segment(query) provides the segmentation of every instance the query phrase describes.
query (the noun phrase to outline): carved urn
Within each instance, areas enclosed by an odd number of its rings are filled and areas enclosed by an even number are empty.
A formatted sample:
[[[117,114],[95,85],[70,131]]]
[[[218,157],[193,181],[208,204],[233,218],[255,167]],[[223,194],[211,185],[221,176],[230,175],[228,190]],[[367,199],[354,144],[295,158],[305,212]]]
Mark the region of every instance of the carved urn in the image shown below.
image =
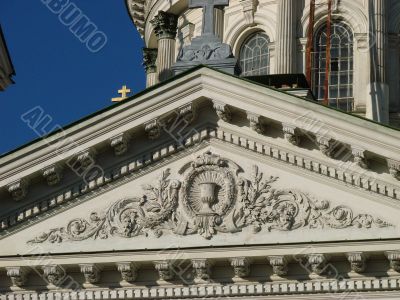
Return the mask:
[[[200,192],[200,198],[202,205],[202,207],[199,213],[200,215],[209,214],[215,214],[211,207],[215,202],[216,200],[215,193],[217,185],[215,182],[204,182],[199,184]]]

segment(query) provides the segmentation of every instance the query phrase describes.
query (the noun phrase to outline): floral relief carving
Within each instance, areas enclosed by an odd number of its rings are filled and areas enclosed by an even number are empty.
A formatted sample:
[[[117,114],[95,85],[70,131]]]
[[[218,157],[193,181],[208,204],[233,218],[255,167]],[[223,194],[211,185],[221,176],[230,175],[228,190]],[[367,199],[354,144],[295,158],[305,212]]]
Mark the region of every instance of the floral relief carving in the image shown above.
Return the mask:
[[[326,200],[320,200],[306,193],[291,189],[274,189],[272,185],[280,179],[274,176],[266,176],[254,165],[250,176],[239,175],[242,171],[238,165],[217,155],[207,152],[181,168],[178,173],[182,175],[181,181],[172,179],[169,168],[163,171],[155,183],[143,186],[143,196],[120,200],[101,212],[92,212],[88,219],[82,218],[73,219],[64,227],[54,228],[32,239],[27,243],[59,243],[67,241],[80,241],[88,239],[107,239],[112,237],[133,238],[139,236],[153,236],[157,238],[164,234],[187,235],[197,234],[209,240],[218,233],[234,233],[248,227],[252,228],[254,233],[262,231],[290,231],[306,228],[312,229],[321,228],[342,229],[351,227],[368,229],[373,227],[380,228],[393,226],[387,222],[368,214],[358,214],[345,205],[333,206]]]

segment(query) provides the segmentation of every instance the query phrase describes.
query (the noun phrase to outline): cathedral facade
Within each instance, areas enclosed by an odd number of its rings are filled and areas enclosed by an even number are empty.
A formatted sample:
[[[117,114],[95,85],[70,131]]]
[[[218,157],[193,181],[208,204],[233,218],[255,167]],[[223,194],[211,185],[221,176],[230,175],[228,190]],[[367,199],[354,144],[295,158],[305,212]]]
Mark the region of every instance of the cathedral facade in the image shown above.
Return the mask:
[[[395,0],[376,1],[354,0],[332,0],[331,5],[331,55],[329,87],[329,105],[378,121],[398,126],[400,107],[399,91],[400,73],[400,48],[399,44],[400,22],[400,3]],[[309,67],[312,71],[311,87],[317,100],[324,98],[324,86],[326,66],[325,62],[327,41],[326,32],[328,13],[328,0],[315,0],[315,10],[310,24],[310,0],[289,0],[283,1],[261,0],[231,0],[229,5],[215,10],[215,33],[226,43],[231,46],[241,68],[237,75],[244,76],[254,75],[307,73],[307,50],[308,34],[312,29],[312,56]],[[191,40],[202,33],[202,9],[189,9],[185,1],[155,1],[131,0],[126,2],[134,23],[142,36],[148,49],[159,62],[158,70],[154,69],[155,60],[145,60],[152,67],[148,68],[149,85],[169,77],[164,71],[172,66],[184,45],[190,44]],[[159,78],[152,79],[153,75]]]
[[[386,123],[396,119],[399,101],[392,92],[398,80],[398,50],[396,28],[398,4],[394,1],[317,1],[314,6],[302,0],[250,1],[205,0],[129,2],[127,6],[134,22],[145,40],[144,59],[148,89],[0,157],[0,296],[2,300],[190,299],[290,299],[297,300],[358,299],[382,300],[400,299],[400,131]],[[20,118],[39,133],[46,119],[46,113],[35,107]],[[331,58],[324,57],[324,49],[330,49]]]

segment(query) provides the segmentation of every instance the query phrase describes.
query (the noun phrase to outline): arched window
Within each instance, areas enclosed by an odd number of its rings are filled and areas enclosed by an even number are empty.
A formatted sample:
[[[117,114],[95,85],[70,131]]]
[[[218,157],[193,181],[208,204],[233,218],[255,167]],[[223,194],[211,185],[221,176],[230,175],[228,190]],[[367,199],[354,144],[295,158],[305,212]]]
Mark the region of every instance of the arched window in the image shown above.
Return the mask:
[[[349,111],[353,110],[353,34],[350,28],[345,24],[339,21],[333,21],[331,28],[331,56],[329,82],[329,105],[344,110]],[[313,67],[313,88],[314,94],[319,101],[324,100],[325,96],[326,57],[327,37],[327,26],[324,26],[317,31],[315,41],[315,49]]]
[[[244,43],[241,48],[240,53],[240,67],[242,72],[241,75],[244,76],[250,76],[265,75],[269,74],[270,70],[270,51],[269,47],[270,41],[268,36],[262,32],[258,32],[250,36]]]

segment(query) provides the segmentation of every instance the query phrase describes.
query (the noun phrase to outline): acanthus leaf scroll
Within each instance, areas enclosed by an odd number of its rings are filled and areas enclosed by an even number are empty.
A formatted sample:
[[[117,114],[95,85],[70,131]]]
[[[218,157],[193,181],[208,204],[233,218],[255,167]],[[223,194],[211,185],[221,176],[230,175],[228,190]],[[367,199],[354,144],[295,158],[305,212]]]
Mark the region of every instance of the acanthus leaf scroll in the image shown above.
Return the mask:
[[[380,228],[393,226],[391,224],[368,214],[357,214],[351,208],[342,205],[333,207],[329,201],[317,199],[309,194],[293,189],[274,189],[272,185],[280,179],[274,176],[267,177],[254,165],[249,177],[238,176],[242,169],[233,162],[208,152],[196,158],[192,163],[184,165],[179,172],[183,177],[181,181],[170,179],[171,175],[169,168],[162,172],[155,184],[143,186],[143,196],[119,200],[103,212],[92,212],[88,219],[80,218],[73,219],[64,227],[55,228],[32,239],[27,243],[59,243],[67,241],[81,241],[89,239],[107,239],[113,237],[132,238],[151,235],[157,238],[164,234],[185,235],[197,234],[209,240],[216,234],[239,232],[248,227],[252,228],[254,233],[262,231],[291,231],[303,228],[315,229],[320,228],[342,229],[351,227],[368,229],[373,227]]]

